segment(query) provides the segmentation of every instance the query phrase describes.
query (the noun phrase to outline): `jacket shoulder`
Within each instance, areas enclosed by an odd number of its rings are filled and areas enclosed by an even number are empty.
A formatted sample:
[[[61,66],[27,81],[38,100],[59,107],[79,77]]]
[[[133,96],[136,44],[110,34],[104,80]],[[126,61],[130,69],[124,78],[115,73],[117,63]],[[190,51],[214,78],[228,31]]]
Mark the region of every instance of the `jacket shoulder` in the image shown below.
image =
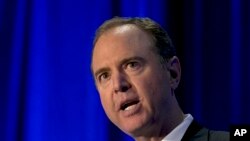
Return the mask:
[[[218,131],[210,130],[206,128],[202,128],[190,141],[228,141],[230,140],[230,136],[229,132],[222,131]]]
[[[215,131],[211,130],[210,132],[209,130],[209,141],[229,141],[230,140],[230,136],[229,132],[221,131]]]
[[[195,121],[193,121],[188,128],[181,141],[228,141],[230,140],[230,136],[229,132],[221,131],[217,131],[208,129],[204,127],[203,127]]]

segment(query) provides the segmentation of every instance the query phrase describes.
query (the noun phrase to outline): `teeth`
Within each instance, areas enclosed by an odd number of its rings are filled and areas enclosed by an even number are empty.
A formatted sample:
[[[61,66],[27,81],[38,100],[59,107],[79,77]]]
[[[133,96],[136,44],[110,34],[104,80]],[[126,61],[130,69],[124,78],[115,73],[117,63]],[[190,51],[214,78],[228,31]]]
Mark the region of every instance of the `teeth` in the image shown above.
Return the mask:
[[[137,105],[132,105],[127,107],[123,110],[127,111],[130,110],[136,106]]]
[[[136,106],[139,102],[140,101],[132,101],[130,102],[129,102],[125,104],[124,103],[121,107],[121,109],[125,111],[130,110]]]

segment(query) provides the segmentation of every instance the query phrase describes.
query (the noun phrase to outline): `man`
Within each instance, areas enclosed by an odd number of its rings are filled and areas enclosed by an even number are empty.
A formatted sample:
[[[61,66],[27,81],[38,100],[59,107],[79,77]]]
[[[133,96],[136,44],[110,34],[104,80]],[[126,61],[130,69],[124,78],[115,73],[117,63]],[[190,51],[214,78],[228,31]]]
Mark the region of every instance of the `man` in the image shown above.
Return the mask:
[[[106,114],[113,123],[123,131],[138,141],[179,141],[183,140],[198,141],[229,141],[229,134],[225,132],[215,131],[211,131],[198,125],[190,114],[184,114],[181,109],[178,103],[174,92],[180,82],[181,74],[181,68],[180,63],[170,39],[168,35],[160,25],[148,18],[121,18],[117,17],[103,23],[96,32],[92,57],[92,64],[91,68],[93,73],[97,89],[100,95],[101,101]]]

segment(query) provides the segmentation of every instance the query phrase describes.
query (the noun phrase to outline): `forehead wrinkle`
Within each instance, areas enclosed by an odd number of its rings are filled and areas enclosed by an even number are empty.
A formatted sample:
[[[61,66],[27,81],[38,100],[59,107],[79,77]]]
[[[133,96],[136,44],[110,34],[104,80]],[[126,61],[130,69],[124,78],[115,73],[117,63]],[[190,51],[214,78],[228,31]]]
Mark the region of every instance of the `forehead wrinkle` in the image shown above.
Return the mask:
[[[118,36],[123,37],[129,35],[131,37],[133,36],[134,38],[122,38],[128,40],[129,43],[133,43],[134,44],[140,40],[144,40],[145,41],[142,43],[148,42],[150,44],[149,46],[153,47],[155,42],[154,39],[154,37],[149,33],[143,30],[139,27],[133,24],[125,24],[123,25],[119,25],[115,27],[113,27],[103,32],[99,37],[95,44],[94,43],[93,51],[94,52],[97,43],[101,38],[105,38],[107,36]],[[145,36],[146,38],[148,40],[145,40]],[[93,57],[93,52],[92,54]],[[144,39],[143,38],[144,36]]]
[[[154,52],[153,49],[153,39],[151,35],[145,31],[144,31],[135,25],[131,24],[125,24],[127,25],[123,25],[115,27],[114,27],[106,31],[100,36],[95,45],[93,49],[92,56],[92,60],[91,67],[93,71],[93,62],[94,54],[96,54],[96,50],[102,48],[104,52],[104,50],[109,51],[102,47],[105,47],[101,45],[103,41],[104,43],[108,40],[111,40],[112,38],[113,37],[118,38],[122,38],[122,42],[125,42],[128,49],[132,47],[141,46],[145,46],[145,48],[147,48],[146,46],[148,46],[150,50]],[[96,56],[103,56],[99,54],[101,54],[104,53],[99,51],[98,55]],[[118,46],[114,46],[114,48],[119,48]],[[122,59],[118,57],[118,60]],[[110,50],[111,52],[113,51],[111,50]],[[136,55],[135,53],[134,56]],[[98,48],[97,46],[98,44]],[[127,56],[126,54],[125,56]],[[134,38],[131,38],[132,37]]]
[[[113,62],[114,66],[119,69],[121,66],[128,62],[132,60],[136,60],[145,61],[144,58],[139,55],[131,54],[133,55],[127,55],[127,56],[122,58],[118,58],[117,60]],[[95,76],[101,72],[106,71],[111,71],[111,69],[108,65],[104,65],[102,66],[95,71],[97,72],[94,72]]]
[[[122,36],[126,36],[128,34],[132,36],[130,37],[134,36],[134,38],[126,38],[130,40],[128,41],[137,41],[134,39],[141,39],[146,36],[148,36],[145,38],[150,39],[146,41],[149,41],[151,46],[153,46],[155,41],[154,42],[154,37],[149,33],[146,31],[145,31],[136,25],[132,24],[125,24],[123,25],[119,25],[111,28],[102,33],[97,41],[98,43],[98,41],[103,35],[104,37],[110,35]]]

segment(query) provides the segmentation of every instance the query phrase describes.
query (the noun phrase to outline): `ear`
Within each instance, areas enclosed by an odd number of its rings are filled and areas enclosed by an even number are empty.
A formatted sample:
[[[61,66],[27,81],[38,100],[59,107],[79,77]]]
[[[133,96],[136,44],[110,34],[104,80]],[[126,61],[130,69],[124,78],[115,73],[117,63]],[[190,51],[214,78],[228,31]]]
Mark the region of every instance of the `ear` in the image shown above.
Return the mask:
[[[173,90],[174,90],[178,87],[181,77],[181,68],[179,60],[177,56],[173,56],[170,60],[169,58],[168,64],[168,68],[170,75],[170,85]]]

